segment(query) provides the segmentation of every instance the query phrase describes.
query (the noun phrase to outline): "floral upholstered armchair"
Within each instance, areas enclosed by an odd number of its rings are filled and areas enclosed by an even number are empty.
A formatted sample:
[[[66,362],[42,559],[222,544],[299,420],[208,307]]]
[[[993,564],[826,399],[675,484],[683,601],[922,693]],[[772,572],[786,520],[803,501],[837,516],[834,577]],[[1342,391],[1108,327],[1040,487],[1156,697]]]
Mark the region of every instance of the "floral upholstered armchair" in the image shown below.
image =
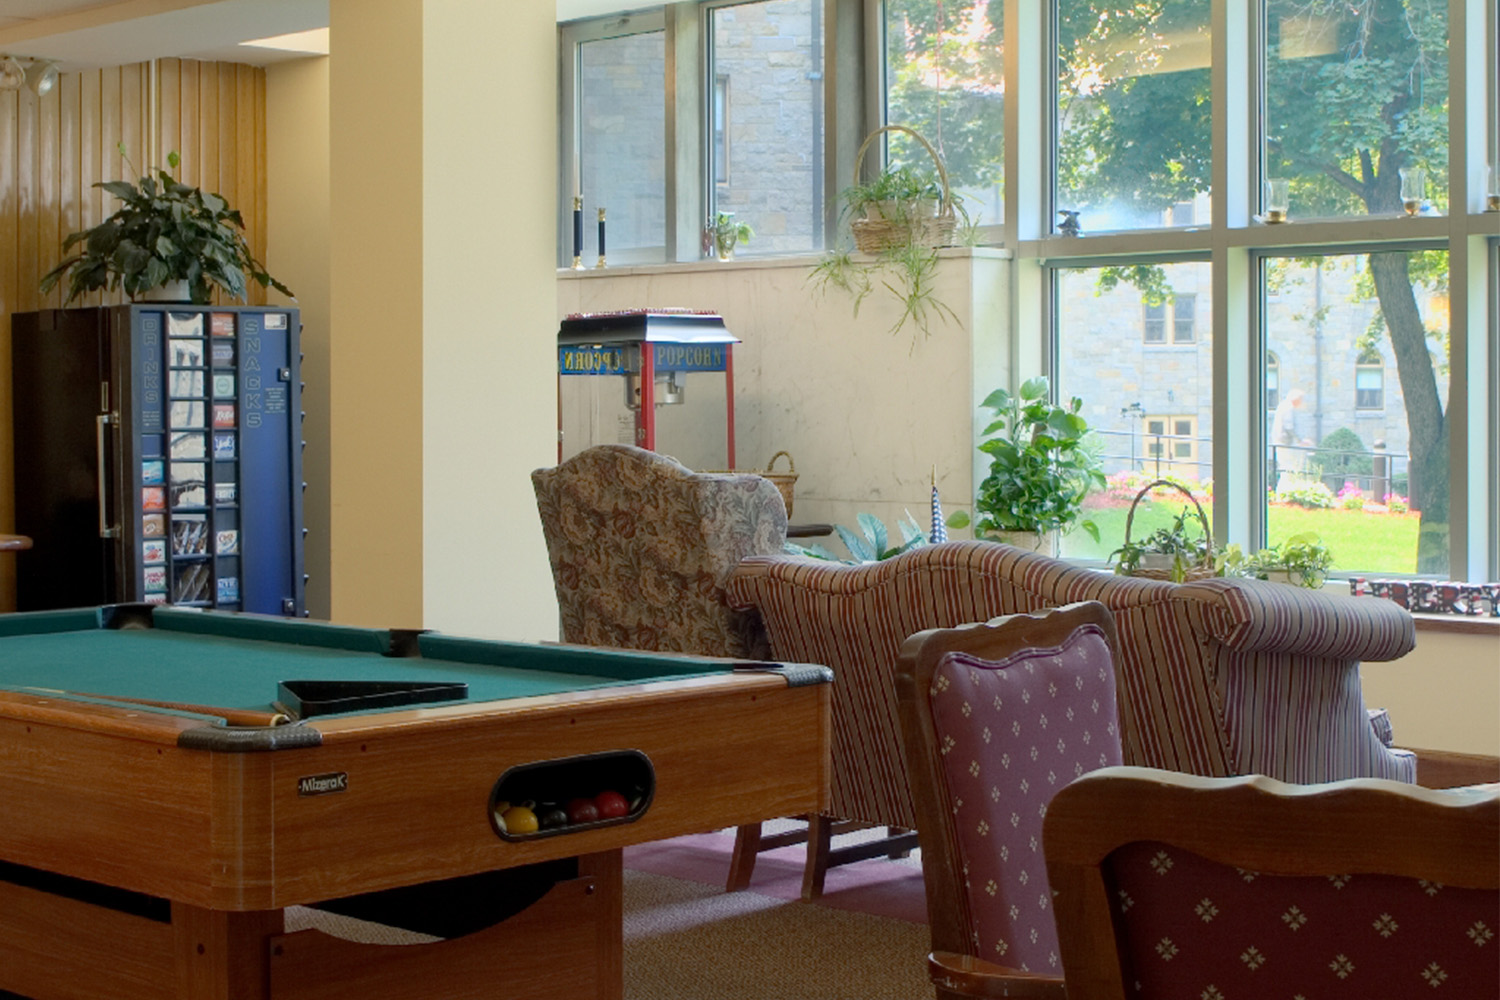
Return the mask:
[[[731,571],[744,557],[782,552],[786,536],[786,513],[776,485],[759,476],[693,473],[670,457],[623,444],[592,447],[554,468],[536,470],[532,476],[560,609],[563,642],[738,658],[767,658],[766,640],[756,612],[729,608],[723,588]]]
[[[1397,659],[1415,646],[1411,615],[1390,601],[1319,592],[1257,580],[1213,579],[1183,584],[1115,576],[997,543],[970,541],[927,546],[878,563],[854,566],[788,556],[752,556],[736,570],[727,587],[733,606],[760,611],[776,658],[825,664],[836,671],[830,816],[913,829],[916,824],[896,706],[894,675],[897,655],[905,639],[916,632],[1096,599],[1115,617],[1118,639],[1118,701],[1125,763],[1213,776],[1259,773],[1303,784],[1360,776],[1415,781],[1415,756],[1391,747],[1389,726],[1376,724],[1362,702],[1359,663]]]
[[[1438,791],[1373,778],[1295,787],[1262,777],[1210,778],[1122,766],[1095,770],[1056,794],[1044,822],[1044,843],[1069,1000],[1126,1000],[1137,997],[1285,997],[1354,998],[1497,997],[1500,985],[1500,784]]]

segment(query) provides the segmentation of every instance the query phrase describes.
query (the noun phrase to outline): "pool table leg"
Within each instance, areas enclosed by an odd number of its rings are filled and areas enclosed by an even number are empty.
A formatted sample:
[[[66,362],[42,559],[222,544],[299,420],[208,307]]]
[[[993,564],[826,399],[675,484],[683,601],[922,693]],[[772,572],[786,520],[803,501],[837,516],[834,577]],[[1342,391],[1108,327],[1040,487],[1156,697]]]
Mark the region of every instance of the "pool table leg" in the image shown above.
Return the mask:
[[[281,910],[238,912],[212,911],[173,901],[171,909],[177,986],[176,1000],[262,1000],[270,994],[269,940],[284,931],[284,918]]]
[[[600,930],[597,953],[599,957],[599,990],[597,1000],[623,1000],[623,853],[620,848],[605,852],[579,856],[579,876],[594,876],[608,911],[599,923]]]

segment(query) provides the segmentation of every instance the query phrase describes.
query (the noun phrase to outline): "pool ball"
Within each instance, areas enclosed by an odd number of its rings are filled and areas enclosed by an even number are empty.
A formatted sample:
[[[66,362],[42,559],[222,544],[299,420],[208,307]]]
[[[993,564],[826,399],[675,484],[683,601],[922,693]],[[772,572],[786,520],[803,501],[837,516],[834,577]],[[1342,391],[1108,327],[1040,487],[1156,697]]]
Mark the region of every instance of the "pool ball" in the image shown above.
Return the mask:
[[[539,828],[538,817],[532,809],[522,805],[509,807],[502,815],[501,820],[506,831],[514,835],[523,835],[537,832]]]
[[[567,812],[562,808],[551,803],[542,808],[538,816],[539,828],[545,830],[566,826],[569,822]]]
[[[629,805],[626,799],[616,791],[608,790],[602,792],[593,799],[600,819],[606,819],[622,817],[627,815],[629,811]]]
[[[593,800],[586,798],[576,798],[569,801],[566,806],[566,810],[568,822],[572,824],[582,824],[596,821],[600,818],[598,809]]]

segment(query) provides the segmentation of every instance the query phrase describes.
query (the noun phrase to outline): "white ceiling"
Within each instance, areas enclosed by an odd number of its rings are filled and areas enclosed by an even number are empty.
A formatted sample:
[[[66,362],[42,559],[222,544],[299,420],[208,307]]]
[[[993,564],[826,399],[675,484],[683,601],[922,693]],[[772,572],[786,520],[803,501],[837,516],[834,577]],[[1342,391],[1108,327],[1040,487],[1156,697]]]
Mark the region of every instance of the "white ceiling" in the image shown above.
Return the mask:
[[[65,72],[165,57],[229,60],[260,65],[304,54],[238,47],[240,42],[328,26],[328,0],[0,0],[0,53],[56,59]],[[647,6],[636,0],[555,0],[558,22]],[[551,0],[509,0],[509,2],[544,3]]]

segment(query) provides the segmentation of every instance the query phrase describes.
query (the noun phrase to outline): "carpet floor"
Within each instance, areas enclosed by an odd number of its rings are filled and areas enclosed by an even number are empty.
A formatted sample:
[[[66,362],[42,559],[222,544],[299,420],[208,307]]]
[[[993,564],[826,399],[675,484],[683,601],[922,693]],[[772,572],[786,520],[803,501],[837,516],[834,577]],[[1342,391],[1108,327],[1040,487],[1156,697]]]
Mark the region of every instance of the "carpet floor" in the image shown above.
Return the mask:
[[[871,860],[829,870],[823,895],[812,905],[799,900],[805,848],[799,845],[760,854],[748,892],[725,893],[723,887],[733,842],[733,832],[724,831],[629,847],[625,852],[625,997],[629,1000],[929,1000],[935,995],[926,975],[926,956],[930,948],[919,857]]]

